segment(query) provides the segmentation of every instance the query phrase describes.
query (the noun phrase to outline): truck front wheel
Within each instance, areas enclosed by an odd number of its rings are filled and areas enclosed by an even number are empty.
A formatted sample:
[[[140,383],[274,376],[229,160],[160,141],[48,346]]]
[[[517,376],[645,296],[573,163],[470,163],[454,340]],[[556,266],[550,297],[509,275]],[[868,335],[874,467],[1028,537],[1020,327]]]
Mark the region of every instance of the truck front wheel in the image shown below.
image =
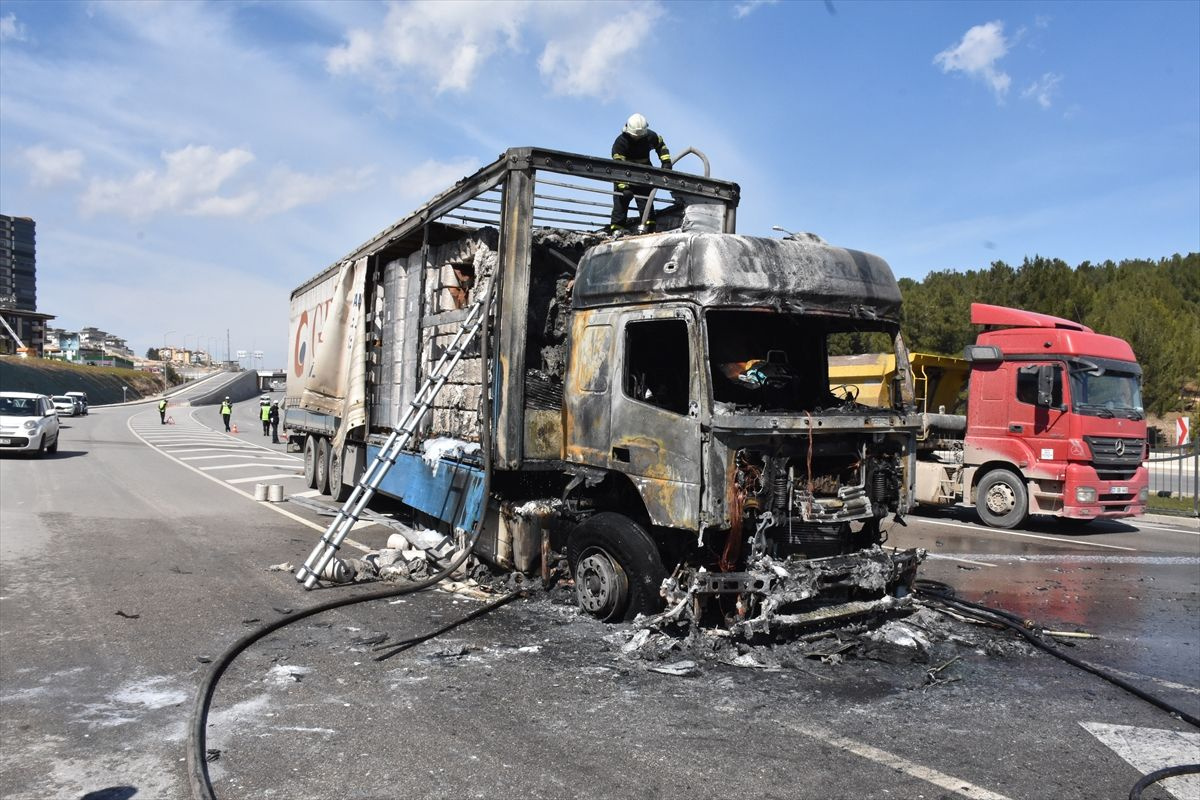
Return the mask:
[[[661,608],[660,586],[667,575],[657,545],[645,530],[634,521],[620,514],[605,511],[594,515],[580,524],[569,535],[567,549],[575,581],[577,600],[582,610],[603,621],[631,620],[639,613],[652,614]]]
[[[1016,475],[1006,469],[997,469],[985,475],[978,485],[976,503],[977,510],[982,521],[990,527],[1006,529],[1012,528],[1021,523],[1027,515],[1028,503],[1027,490],[1022,480]]]

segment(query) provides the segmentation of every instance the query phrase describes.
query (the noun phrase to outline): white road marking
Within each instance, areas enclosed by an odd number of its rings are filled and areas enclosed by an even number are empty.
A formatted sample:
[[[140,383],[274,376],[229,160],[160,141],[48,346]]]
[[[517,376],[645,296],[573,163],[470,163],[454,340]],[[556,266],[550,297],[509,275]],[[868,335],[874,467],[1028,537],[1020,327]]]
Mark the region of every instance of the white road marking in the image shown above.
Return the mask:
[[[1102,548],[1137,552],[1134,548],[1056,537],[965,524],[925,518],[921,518],[921,522],[965,529],[978,533],[987,533],[1022,537],[1061,542],[1081,546]]]
[[[1091,722],[1079,722],[1081,726],[1132,766],[1145,774],[1174,765],[1200,763],[1200,734],[1159,729]],[[1200,775],[1192,774],[1163,780],[1157,785],[1181,800],[1192,800],[1200,796]]]
[[[296,459],[292,459],[285,456],[271,455],[251,455],[239,452],[231,452],[226,454],[202,456],[191,456],[180,460],[189,461],[208,460],[226,458],[254,458],[266,461],[270,460],[283,461],[294,463]]]
[[[1200,688],[1190,686],[1155,677],[1132,672],[1128,672],[1115,669],[1110,666],[1103,666],[1085,662],[1098,669],[1104,670],[1125,678],[1136,680],[1149,681],[1166,688],[1191,694],[1200,695]]]
[[[319,496],[321,495],[321,492],[315,489],[311,489],[306,491],[294,493],[292,496],[303,498],[309,498]]]
[[[249,483],[259,481],[285,479],[302,479],[303,475],[298,475],[274,473],[275,474],[263,475],[259,476],[230,479],[224,482],[231,484],[236,484]]]
[[[228,464],[224,465],[201,467],[199,469],[206,472],[231,469],[250,467],[275,466],[282,470],[299,470],[303,468],[292,465],[274,465],[264,464],[260,462],[247,462],[249,463]]]
[[[1065,554],[1061,555],[1043,554],[960,554],[964,556],[972,555],[981,558],[988,558],[1002,562],[1044,562],[1058,564],[1092,564],[1158,566],[1200,566],[1200,557],[1190,556],[1140,556],[1088,554]],[[931,553],[930,558],[934,557]]]
[[[168,445],[164,445],[148,442],[146,443],[174,454],[198,453],[203,452],[245,452],[254,448],[222,447],[206,447],[182,450],[167,450]],[[192,445],[184,445],[189,447]]]
[[[157,453],[187,469],[207,479],[260,505],[259,501],[255,501],[253,495],[215,476],[209,474],[175,457],[169,452],[146,441],[135,429],[131,424],[133,418],[127,421],[127,427],[133,435]],[[266,508],[323,534],[328,526],[319,525],[274,504],[265,504]],[[343,542],[365,553],[373,551],[372,549],[348,537]]]
[[[995,564],[989,563],[965,558],[939,554],[929,553],[926,558],[941,560],[950,560],[979,566],[992,567],[998,566]]]
[[[797,733],[822,741],[827,742],[856,755],[939,787],[955,794],[975,800],[1010,800],[1006,796],[975,785],[867,744],[843,737],[820,728],[792,723],[784,723],[785,727]]]
[[[1200,536],[1200,523],[1198,523],[1196,530],[1181,528],[1167,525],[1148,522],[1138,521],[1136,526],[1150,528],[1159,531],[1174,533],[1180,533]]]

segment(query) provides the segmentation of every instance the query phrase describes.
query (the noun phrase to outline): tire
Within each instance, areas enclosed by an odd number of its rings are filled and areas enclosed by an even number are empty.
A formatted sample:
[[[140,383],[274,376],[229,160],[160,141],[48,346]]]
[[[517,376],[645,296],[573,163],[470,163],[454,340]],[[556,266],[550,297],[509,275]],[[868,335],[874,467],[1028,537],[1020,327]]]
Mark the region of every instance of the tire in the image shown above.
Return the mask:
[[[627,517],[613,512],[602,512],[590,517],[570,532],[567,549],[576,587],[576,599],[583,611],[603,621],[631,620],[638,614],[654,614],[662,608],[660,586],[667,575],[657,545],[642,527]]]
[[[48,445],[45,451],[51,454],[57,454],[59,446],[59,442],[61,434],[57,433],[55,438],[52,444]]]
[[[39,440],[38,448],[32,454],[34,458],[42,458],[46,449],[45,434],[42,434]]]
[[[330,441],[325,437],[317,437],[315,470],[316,482],[315,488],[323,495],[330,495],[329,481],[330,467]]]
[[[345,474],[345,465],[348,455],[353,462],[354,452],[350,446],[344,445],[339,450],[330,446],[329,479],[329,493],[332,499],[338,502],[344,502],[352,493],[356,480],[356,476]],[[353,463],[350,470],[353,471]],[[349,477],[349,482],[345,479]]]
[[[980,518],[989,527],[1005,529],[1014,528],[1026,519],[1028,508],[1028,497],[1024,482],[1015,474],[1005,469],[997,469],[986,474],[978,484],[976,499],[976,508]]]
[[[317,449],[316,437],[309,435],[304,438],[304,479],[307,486],[311,489],[317,487],[316,468],[316,447]]]

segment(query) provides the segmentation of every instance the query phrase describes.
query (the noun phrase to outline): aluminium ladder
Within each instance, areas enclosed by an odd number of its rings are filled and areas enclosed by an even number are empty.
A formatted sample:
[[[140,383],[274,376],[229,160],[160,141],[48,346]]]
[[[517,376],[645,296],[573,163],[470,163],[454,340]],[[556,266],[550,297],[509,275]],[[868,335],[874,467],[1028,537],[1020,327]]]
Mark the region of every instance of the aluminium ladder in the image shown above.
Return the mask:
[[[484,310],[494,282],[490,280],[486,288],[479,292],[458,332],[412,400],[404,417],[382,446],[377,456],[366,469],[352,492],[295,576],[308,589],[313,588],[320,576],[378,489],[379,485],[399,455],[412,439],[421,420],[429,409],[433,400],[444,385],[450,374],[474,339],[483,322]]]

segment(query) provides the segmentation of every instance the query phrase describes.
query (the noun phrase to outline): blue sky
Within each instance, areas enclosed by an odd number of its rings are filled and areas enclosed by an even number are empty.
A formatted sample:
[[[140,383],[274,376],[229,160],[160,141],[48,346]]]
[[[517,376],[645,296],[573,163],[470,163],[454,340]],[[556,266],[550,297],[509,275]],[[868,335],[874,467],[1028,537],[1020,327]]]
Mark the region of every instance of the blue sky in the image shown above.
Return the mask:
[[[39,308],[69,330],[92,325],[126,337],[137,352],[164,344],[223,348],[226,328],[236,349],[263,349],[268,367],[286,363],[288,294],[298,285],[443,188],[516,145],[605,154],[628,113],[642,111],[675,151],[691,145],[709,155],[714,175],[741,183],[740,233],[771,235],[771,225],[818,233],[835,244],[878,253],[901,275],[920,279],[934,269],[975,269],[1036,255],[1079,261],[1167,256],[1200,248],[1200,3],[607,2],[603,3],[502,2],[4,2],[0,2],[0,212],[37,219]]]

